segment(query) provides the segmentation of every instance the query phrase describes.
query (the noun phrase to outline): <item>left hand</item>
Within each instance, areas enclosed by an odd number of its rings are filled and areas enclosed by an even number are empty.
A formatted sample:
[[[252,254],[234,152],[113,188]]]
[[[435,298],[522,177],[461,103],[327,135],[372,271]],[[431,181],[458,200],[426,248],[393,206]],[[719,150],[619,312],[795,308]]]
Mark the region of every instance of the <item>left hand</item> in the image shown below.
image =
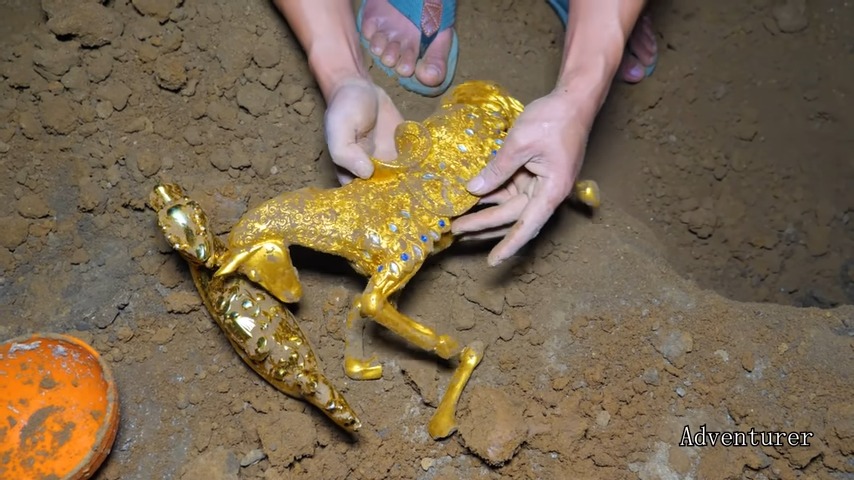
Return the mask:
[[[497,154],[477,176],[468,183],[470,193],[482,196],[480,204],[496,205],[477,212],[461,216],[452,223],[452,232],[467,239],[487,239],[506,235],[490,252],[488,260],[489,266],[496,266],[511,256],[536,236],[558,207],[570,194],[583,161],[588,136],[595,114],[566,92],[556,91],[531,103],[516,120]]]

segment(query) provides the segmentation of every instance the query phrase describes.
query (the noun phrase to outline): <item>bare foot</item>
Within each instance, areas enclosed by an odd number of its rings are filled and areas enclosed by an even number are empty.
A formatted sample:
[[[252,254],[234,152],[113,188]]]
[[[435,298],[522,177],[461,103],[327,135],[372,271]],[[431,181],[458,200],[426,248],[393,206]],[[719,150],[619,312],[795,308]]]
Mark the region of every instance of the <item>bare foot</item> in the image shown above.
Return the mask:
[[[635,83],[639,82],[645,78],[645,69],[655,62],[657,51],[657,42],[652,27],[652,23],[649,14],[643,14],[636,25],[629,39],[628,46],[628,52],[630,53],[625,56],[619,69],[621,79],[629,83]]]
[[[410,77],[414,74],[421,83],[428,86],[437,86],[443,82],[446,74],[448,58],[452,42],[452,28],[439,32],[420,60],[418,60],[421,34],[419,27],[415,25],[386,0],[366,0],[361,28],[362,34],[369,40],[371,52],[379,57],[384,65],[395,70],[401,77]]]

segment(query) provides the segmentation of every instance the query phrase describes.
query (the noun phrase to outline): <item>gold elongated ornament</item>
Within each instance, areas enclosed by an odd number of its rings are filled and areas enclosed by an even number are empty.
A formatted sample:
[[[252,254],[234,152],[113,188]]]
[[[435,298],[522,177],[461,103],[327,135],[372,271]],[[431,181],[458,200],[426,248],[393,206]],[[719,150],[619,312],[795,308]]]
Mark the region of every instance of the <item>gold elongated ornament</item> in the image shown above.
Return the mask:
[[[311,346],[290,310],[279,301],[240,275],[226,275],[214,276],[214,269],[218,268],[226,251],[225,246],[210,230],[208,218],[198,203],[186,197],[179,186],[170,184],[158,185],[149,197],[149,204],[158,214],[158,222],[162,232],[173,247],[188,261],[193,279],[206,307],[242,359],[261,376],[279,390],[293,397],[306,400],[320,409],[337,424],[348,431],[356,432],[362,423],[347,402],[323,373]]]
[[[374,160],[375,173],[367,180],[357,179],[347,185],[332,189],[306,188],[281,194],[247,212],[233,228],[222,252],[218,247],[204,267],[219,269],[206,281],[196,281],[203,296],[220,299],[224,294],[210,291],[223,278],[248,291],[247,279],[286,304],[298,301],[303,293],[287,248],[293,244],[346,258],[357,272],[369,278],[366,289],[355,298],[346,320],[344,371],[348,377],[358,380],[380,379],[383,370],[376,357],[363,354],[362,330],[367,320],[372,319],[411,343],[444,359],[456,358],[459,364],[427,428],[433,439],[445,438],[456,430],[456,407],[464,387],[484,354],[484,343],[476,341],[464,346],[449,335],[441,334],[398,311],[393,298],[420,269],[427,257],[452,245],[451,221],[476,205],[479,198],[467,192],[466,183],[484,168],[503,143],[509,129],[524,107],[494,83],[467,81],[445,95],[438,110],[423,122],[403,122],[396,131],[398,157],[393,164]],[[599,205],[598,185],[591,180],[576,183],[573,195],[592,208]],[[256,337],[244,332],[233,344],[250,365],[257,353]],[[274,384],[295,373],[275,376],[270,366],[254,369]],[[160,203],[161,226],[178,225],[174,219],[163,218],[168,208]],[[204,257],[199,252],[187,256],[188,247],[172,242],[188,259]],[[224,315],[215,302],[208,305],[215,317]],[[227,332],[236,328],[226,317],[220,323]],[[156,197],[172,187],[163,186],[154,192]],[[334,403],[338,407],[347,405],[339,395]]]

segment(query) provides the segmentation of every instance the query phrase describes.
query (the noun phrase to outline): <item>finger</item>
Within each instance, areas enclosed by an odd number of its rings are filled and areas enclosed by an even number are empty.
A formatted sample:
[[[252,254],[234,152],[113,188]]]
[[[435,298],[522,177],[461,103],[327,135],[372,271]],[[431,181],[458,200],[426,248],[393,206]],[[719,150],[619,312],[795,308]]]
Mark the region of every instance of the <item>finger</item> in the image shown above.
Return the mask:
[[[478,232],[474,232],[462,234],[458,237],[457,237],[460,242],[485,241],[505,236],[510,229],[510,226],[505,226],[494,229]]]
[[[457,234],[479,231],[504,226],[517,220],[525,208],[528,198],[524,195],[518,195],[513,197],[505,203],[463,216],[452,222],[452,233]]]
[[[554,179],[546,178],[542,180],[542,187],[529,201],[506,237],[493,248],[488,257],[488,265],[496,266],[514,254],[533,238],[537,236],[542,228],[566,196],[564,187],[556,183]]]
[[[484,196],[479,198],[478,205],[500,204],[505,202],[513,196],[515,195],[509,191],[505,188],[504,188],[497,191]]]
[[[470,192],[475,195],[481,195],[496,189],[505,183],[514,173],[531,159],[522,146],[517,146],[517,142],[511,130],[503,146],[494,157],[479,174],[468,183],[467,187]]]
[[[346,185],[352,182],[355,178],[352,173],[342,167],[336,166],[336,175],[341,186]]]

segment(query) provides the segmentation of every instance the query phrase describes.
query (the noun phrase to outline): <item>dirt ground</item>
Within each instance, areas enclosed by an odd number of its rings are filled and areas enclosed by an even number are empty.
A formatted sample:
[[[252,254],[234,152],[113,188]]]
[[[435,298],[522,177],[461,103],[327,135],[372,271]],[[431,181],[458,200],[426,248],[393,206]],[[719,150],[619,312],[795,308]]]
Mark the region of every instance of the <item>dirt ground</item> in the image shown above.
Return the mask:
[[[414,351],[377,327],[367,330],[367,342],[386,365],[383,379],[354,383],[343,376],[342,327],[346,306],[364,283],[340,261],[308,255],[296,258],[305,289],[298,315],[329,376],[339,385],[365,422],[361,434],[349,438],[309,406],[275,391],[240,361],[199,301],[185,264],[161,237],[145,200],[157,181],[179,182],[202,203],[222,235],[247,208],[281,191],[335,182],[322,134],[323,103],[291,34],[270,3],[181,0],[3,1],[0,28],[0,286],[1,340],[35,331],[69,332],[91,342],[112,365],[120,389],[122,419],[114,450],[95,479],[150,479],[407,478],[854,479],[854,278],[854,3],[841,1],[660,1],[653,12],[662,52],[656,73],[638,86],[616,85],[592,136],[583,176],[600,181],[605,205],[591,217],[564,207],[524,254],[497,270],[486,267],[486,247],[459,247],[431,261],[407,289],[401,310],[465,341],[484,340],[488,349],[460,401],[460,432],[438,443],[425,430],[453,367]],[[497,80],[527,103],[548,91],[556,75],[563,29],[543,1],[460,1],[460,62],[456,80]],[[704,424],[711,431],[811,432],[810,446],[679,446],[686,425],[692,434]],[[432,111],[436,101],[407,93],[375,71],[408,119],[421,119]]]

